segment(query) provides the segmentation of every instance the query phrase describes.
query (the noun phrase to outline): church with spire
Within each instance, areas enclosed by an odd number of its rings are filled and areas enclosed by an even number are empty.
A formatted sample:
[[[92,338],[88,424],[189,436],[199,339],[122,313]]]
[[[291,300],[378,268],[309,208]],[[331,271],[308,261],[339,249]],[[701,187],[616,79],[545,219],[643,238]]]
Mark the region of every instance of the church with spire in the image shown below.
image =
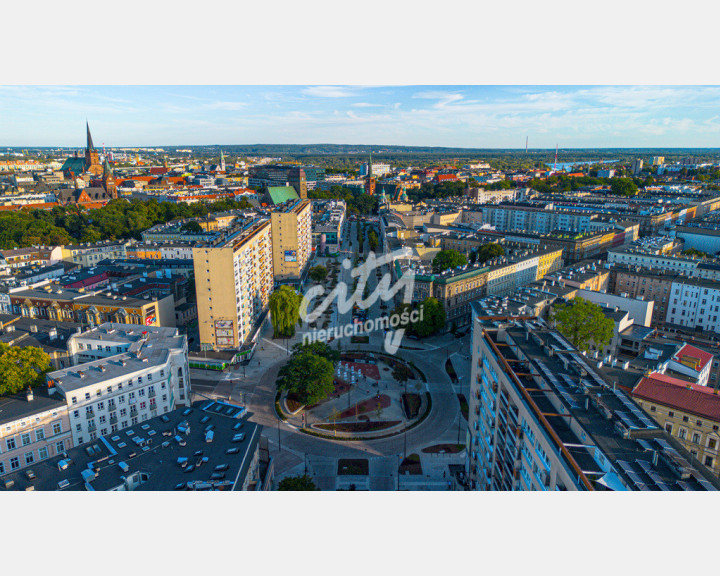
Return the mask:
[[[84,157],[80,157],[77,153],[74,157],[68,158],[62,166],[63,175],[67,178],[73,179],[87,175],[90,177],[97,177],[102,175],[104,171],[99,159],[99,152],[94,146],[88,123],[86,121],[86,145]]]
[[[365,178],[365,183],[364,190],[365,188],[365,193],[371,196],[375,195],[375,186],[376,182],[373,176],[372,163],[372,152],[370,152],[370,156],[368,166],[368,172]]]
[[[87,140],[84,156],[78,154],[66,160],[62,167],[65,178],[72,181],[72,188],[60,188],[55,194],[58,203],[62,205],[77,204],[96,207],[103,205],[109,201],[118,197],[117,188],[117,183],[110,165],[106,157],[103,164],[100,163],[99,152],[94,146],[89,126],[86,122]]]

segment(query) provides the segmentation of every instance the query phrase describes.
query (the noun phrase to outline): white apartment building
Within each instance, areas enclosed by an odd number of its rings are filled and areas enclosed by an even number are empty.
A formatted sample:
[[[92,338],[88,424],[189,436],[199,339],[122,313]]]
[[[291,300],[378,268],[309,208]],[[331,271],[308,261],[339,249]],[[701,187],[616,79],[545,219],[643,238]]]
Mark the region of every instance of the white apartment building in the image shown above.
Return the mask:
[[[666,323],[673,324],[692,329],[701,329],[705,331],[720,334],[720,287],[717,283],[691,279],[685,279],[671,283],[666,316]]]
[[[658,269],[677,272],[693,273],[697,267],[698,261],[690,259],[675,257],[677,256],[648,253],[628,247],[608,251],[608,263],[612,264],[614,263]]]
[[[73,442],[76,446],[128,427],[142,424],[146,420],[170,411],[182,405],[190,406],[190,387],[186,337],[173,328],[148,327],[111,323],[106,323],[90,331],[73,335],[68,342],[68,352],[75,366],[48,373],[46,377],[51,395],[57,394],[63,397],[68,409]]]
[[[111,242],[104,242],[75,245],[68,245],[63,247],[62,251],[63,261],[72,262],[78,264],[82,267],[87,267],[92,266],[105,259],[119,259],[126,258],[126,243],[121,241],[119,242]]]
[[[559,210],[550,202],[543,206],[532,206],[507,204],[485,205],[480,208],[483,214],[483,223],[491,224],[499,231],[529,231],[546,234],[556,230],[584,232],[589,231],[589,223],[593,218],[594,214]]]

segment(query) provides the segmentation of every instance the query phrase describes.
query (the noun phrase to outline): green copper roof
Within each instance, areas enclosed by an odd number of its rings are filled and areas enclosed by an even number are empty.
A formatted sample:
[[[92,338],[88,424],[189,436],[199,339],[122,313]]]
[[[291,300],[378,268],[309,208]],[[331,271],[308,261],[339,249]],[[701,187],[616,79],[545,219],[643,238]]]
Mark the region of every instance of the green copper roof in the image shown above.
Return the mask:
[[[299,197],[296,191],[293,187],[289,186],[285,186],[283,187],[268,187],[268,193],[270,197],[273,204],[279,204],[288,201],[288,200],[299,199]]]
[[[71,171],[77,176],[83,173],[85,169],[85,158],[78,158],[72,157],[66,159],[61,169],[63,172],[67,172]]]

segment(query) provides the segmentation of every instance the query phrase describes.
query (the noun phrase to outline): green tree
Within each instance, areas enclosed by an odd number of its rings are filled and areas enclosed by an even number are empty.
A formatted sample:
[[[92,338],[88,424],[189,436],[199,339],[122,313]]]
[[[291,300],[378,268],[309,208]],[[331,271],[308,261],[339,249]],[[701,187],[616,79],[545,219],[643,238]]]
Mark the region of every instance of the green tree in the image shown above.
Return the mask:
[[[694,248],[690,248],[688,249],[683,251],[682,254],[685,255],[693,257],[706,258],[708,257],[708,254],[702,251],[700,251]]]
[[[634,181],[630,178],[613,178],[611,185],[611,192],[616,195],[629,196],[633,196],[637,194],[638,188]]]
[[[293,346],[293,352],[300,353],[306,352],[323,357],[334,363],[340,360],[340,353],[325,342],[317,341],[305,344],[299,343]]]
[[[0,395],[17,393],[29,387],[41,385],[44,381],[44,376],[51,364],[51,359],[41,348],[29,346],[22,347],[18,346],[10,346],[0,342]]]
[[[437,271],[441,272],[447,269],[467,264],[467,258],[462,254],[456,250],[440,250],[433,260],[433,266]]]
[[[446,320],[446,313],[442,304],[435,297],[427,297],[422,301],[420,305],[423,309],[423,318],[413,325],[413,329],[414,333],[421,337],[426,337],[438,333],[444,328]]]
[[[369,247],[371,251],[375,251],[377,248],[379,244],[379,239],[375,231],[371,230],[368,234],[368,241]]]
[[[478,252],[474,250],[469,253],[469,262],[474,265],[477,260],[478,256]]]
[[[416,308],[409,304],[402,303],[395,308],[390,315],[391,320],[393,316],[400,316],[399,322],[396,328],[405,328],[409,334],[415,335],[419,337],[426,337],[441,331],[444,327],[446,319],[446,313],[441,303],[435,297],[427,297]],[[409,319],[410,314],[416,309],[419,311],[422,306],[422,320],[411,322]],[[403,312],[407,321],[404,322],[402,318]]]
[[[328,272],[327,268],[321,265],[313,266],[309,271],[309,276],[314,282],[319,283],[325,280],[327,276]]]
[[[291,287],[283,284],[270,295],[269,302],[269,306],[274,333],[274,338],[294,336],[296,327],[300,320],[299,312],[302,296]]]
[[[477,257],[481,264],[491,259],[496,258],[505,254],[505,250],[500,244],[496,243],[489,243],[482,246],[478,249],[478,253]]]
[[[317,491],[318,489],[311,478],[306,475],[300,475],[302,476],[287,477],[280,481],[278,488],[279,491]]]
[[[293,354],[287,364],[282,367],[278,375],[277,386],[278,391],[287,391],[296,395],[302,404],[314,404],[326,398],[334,389],[334,364],[326,358],[304,351]]]
[[[191,221],[184,223],[181,228],[185,232],[193,234],[200,233],[204,230],[199,223],[195,220],[191,220]]]
[[[612,337],[614,329],[614,323],[612,319],[606,317],[603,312],[602,307],[577,296],[571,303],[554,306],[552,317],[555,321],[557,328],[572,344],[576,348],[581,351],[587,351],[592,347],[601,348],[609,343]]]
[[[403,364],[398,363],[393,366],[392,376],[398,383],[405,386],[405,393],[407,393],[407,384],[408,380],[412,377],[413,373],[407,366]]]

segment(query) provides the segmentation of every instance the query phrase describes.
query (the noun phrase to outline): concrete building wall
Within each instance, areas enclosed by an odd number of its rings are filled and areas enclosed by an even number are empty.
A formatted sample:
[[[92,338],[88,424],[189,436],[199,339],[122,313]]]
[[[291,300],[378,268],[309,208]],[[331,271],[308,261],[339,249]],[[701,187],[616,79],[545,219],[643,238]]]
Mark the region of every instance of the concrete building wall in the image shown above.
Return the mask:
[[[651,325],[654,306],[654,302],[640,299],[624,297],[590,290],[580,289],[576,295],[594,303],[606,306],[612,308],[616,307],[623,311],[627,311],[634,324],[645,326],[649,327]]]
[[[206,349],[221,348],[238,348],[240,344],[237,309],[236,279],[234,275],[233,258],[233,248],[229,246],[215,248],[194,248],[194,263],[200,344]],[[216,326],[221,334],[216,336]]]
[[[712,230],[705,231],[699,228],[690,228],[678,227],[676,230],[676,237],[685,241],[684,249],[695,249],[711,255],[714,255],[720,252],[720,231]]]
[[[311,253],[312,241],[312,217],[311,204],[309,200],[303,200],[292,209],[286,212],[277,211],[271,213],[272,239],[272,253],[273,273],[276,282],[285,282],[291,280],[299,280],[305,269]]]

